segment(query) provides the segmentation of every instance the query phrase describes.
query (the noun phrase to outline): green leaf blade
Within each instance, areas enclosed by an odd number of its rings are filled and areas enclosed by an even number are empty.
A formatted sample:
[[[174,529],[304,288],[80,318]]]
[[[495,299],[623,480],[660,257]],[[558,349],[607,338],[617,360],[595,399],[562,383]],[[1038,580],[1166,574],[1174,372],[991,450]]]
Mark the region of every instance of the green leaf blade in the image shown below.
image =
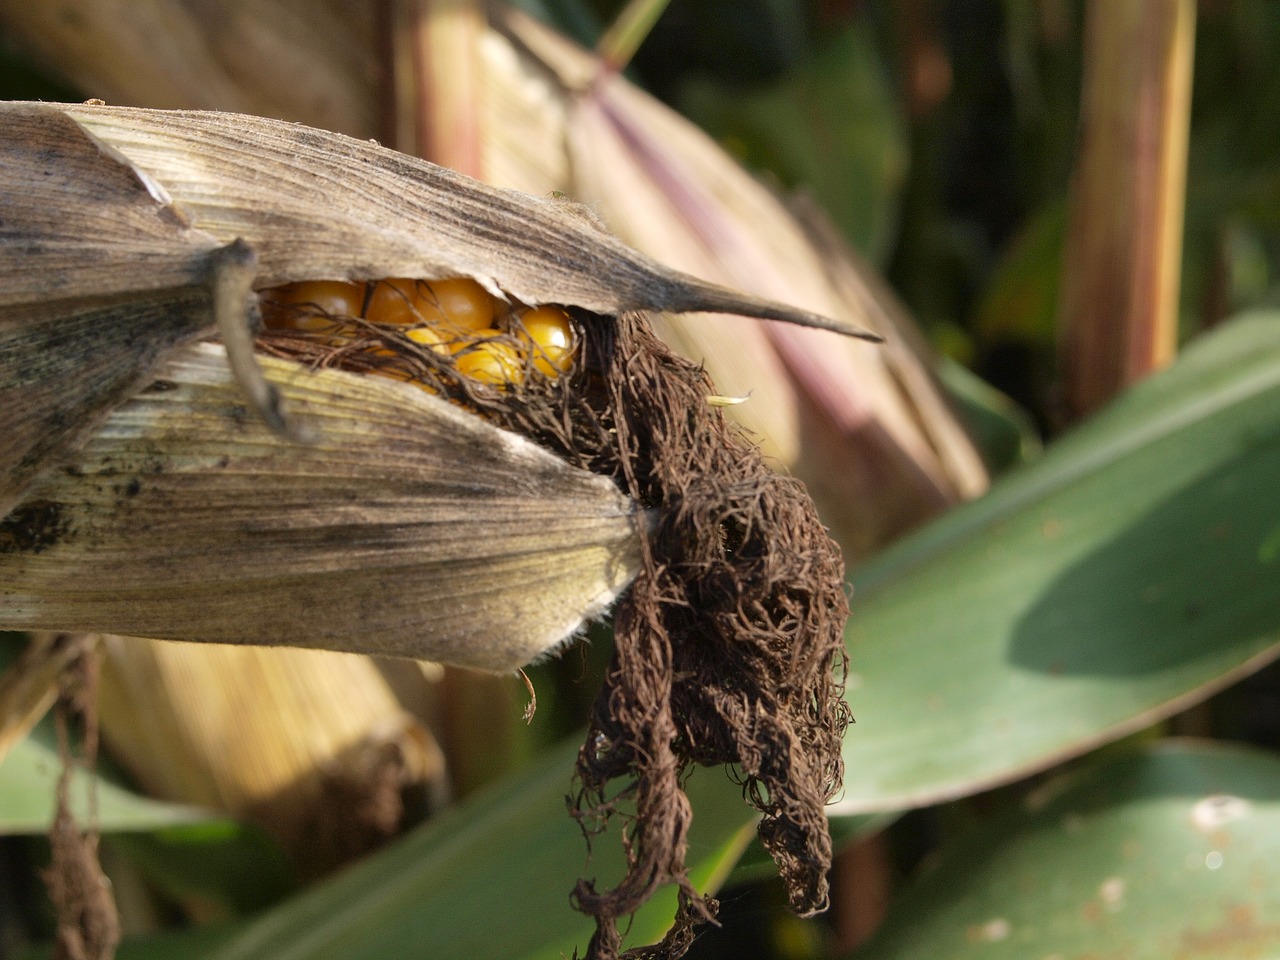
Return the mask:
[[[854,575],[858,591],[847,636],[853,665],[849,698],[858,720],[846,740],[847,781],[839,812],[891,810],[960,796],[1031,773],[1153,722],[1254,670],[1280,654],[1280,580],[1273,565],[1260,562],[1280,508],[1274,496],[1280,471],[1280,316],[1261,315],[1240,321],[1194,348],[1175,368],[1129,392],[1121,401],[974,504],[963,507]]]
[[[1131,960],[1160,960],[1182,956],[1238,958],[1272,955],[1280,946],[1280,887],[1272,876],[1280,851],[1280,760],[1253,748],[1193,741],[1163,741],[1138,751],[1125,752],[1045,784],[1019,808],[1008,811],[943,852],[936,868],[901,896],[881,931],[853,957],[891,960],[921,957],[952,960],[1123,955]]]
[[[519,960],[557,960],[585,947],[594,924],[571,907],[569,895],[579,875],[597,879],[599,887],[616,882],[623,873],[615,829],[596,839],[589,861],[584,837],[565,809],[576,745],[550,752],[528,772],[512,777],[342,873],[314,887],[227,936],[218,949],[202,955],[214,960],[409,960],[427,956],[442,960],[495,956]],[[702,889],[712,889],[725,878],[747,843],[756,815],[723,772],[699,771],[689,783],[695,818],[689,856],[690,876]],[[639,913],[627,932],[630,945],[657,941],[670,924],[675,904],[674,890],[666,889]]]
[[[191,824],[234,824],[221,815],[194,807],[155,800],[135,793],[107,779],[78,771],[73,776],[69,794],[73,813],[81,823],[95,822],[103,834],[146,831]],[[38,835],[48,831],[55,815],[57,786],[62,764],[54,749],[33,735],[15,745],[0,764],[0,835]],[[96,800],[90,801],[90,788],[96,786]]]

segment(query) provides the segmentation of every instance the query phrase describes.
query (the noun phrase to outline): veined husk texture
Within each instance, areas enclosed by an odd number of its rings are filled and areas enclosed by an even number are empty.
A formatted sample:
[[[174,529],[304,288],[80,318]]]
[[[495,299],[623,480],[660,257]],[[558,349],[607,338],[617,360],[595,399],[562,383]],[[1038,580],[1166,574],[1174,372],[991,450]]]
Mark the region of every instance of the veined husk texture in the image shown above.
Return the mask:
[[[412,387],[375,378],[263,358],[264,367],[298,417],[311,424],[317,439],[301,445],[272,431],[248,409],[218,345],[201,343],[177,354],[155,372],[154,385],[114,410],[66,466],[46,472],[4,522],[0,551],[0,623],[9,630],[44,626],[171,639],[306,646],[431,659],[495,670],[511,670],[553,647],[606,606],[634,575],[638,565],[637,513],[610,482],[567,464],[536,445]]]

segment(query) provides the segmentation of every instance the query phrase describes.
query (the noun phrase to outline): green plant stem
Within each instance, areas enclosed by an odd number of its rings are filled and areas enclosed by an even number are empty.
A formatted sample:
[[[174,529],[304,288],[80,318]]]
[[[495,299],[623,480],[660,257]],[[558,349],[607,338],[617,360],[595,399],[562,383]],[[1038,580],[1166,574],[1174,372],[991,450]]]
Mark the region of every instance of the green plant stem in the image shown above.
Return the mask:
[[[599,41],[596,50],[606,69],[618,73],[625,68],[667,7],[669,0],[630,0]]]

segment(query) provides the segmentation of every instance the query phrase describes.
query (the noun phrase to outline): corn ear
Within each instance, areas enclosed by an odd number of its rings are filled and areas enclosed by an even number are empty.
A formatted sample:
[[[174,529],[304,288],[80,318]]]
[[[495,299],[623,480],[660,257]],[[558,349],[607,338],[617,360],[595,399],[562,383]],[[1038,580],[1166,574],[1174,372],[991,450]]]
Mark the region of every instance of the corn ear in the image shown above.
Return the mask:
[[[154,386],[115,410],[66,468],[47,473],[0,526],[0,625],[7,629],[52,628],[214,642],[295,645],[428,659],[498,671],[511,670],[552,648],[611,602],[639,568],[638,516],[610,481],[575,468],[537,446],[409,385],[333,370],[308,371],[295,364],[263,357],[264,368],[299,415],[318,426],[316,441],[299,445],[273,432],[250,413],[217,345],[191,346],[158,371]]]
[[[0,103],[0,205],[7,219],[0,254],[17,265],[0,277],[0,514],[46,464],[81,441],[104,412],[143,384],[156,363],[177,345],[211,330],[211,267],[214,251],[236,243],[255,253],[259,289],[297,280],[469,276],[496,293],[532,304],[554,302],[609,314],[636,309],[729,310],[859,334],[850,325],[686,277],[630,250],[608,234],[580,206],[490,188],[468,178],[364,141],[262,118],[79,105]]]

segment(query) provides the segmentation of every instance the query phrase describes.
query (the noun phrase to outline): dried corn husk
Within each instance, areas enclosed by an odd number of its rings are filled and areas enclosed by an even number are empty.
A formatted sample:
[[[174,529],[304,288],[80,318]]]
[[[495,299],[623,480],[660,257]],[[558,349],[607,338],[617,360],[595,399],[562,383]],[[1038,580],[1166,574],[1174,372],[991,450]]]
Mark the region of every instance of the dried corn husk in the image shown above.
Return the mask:
[[[316,426],[317,440],[303,446],[273,432],[248,411],[218,345],[190,347],[157,371],[157,384],[115,410],[66,468],[46,474],[0,527],[0,623],[9,628],[43,627],[216,642],[297,645],[431,659],[495,670],[512,670],[555,646],[610,602],[635,574],[639,561],[636,514],[611,482],[571,466],[531,443],[408,385],[332,370],[308,371],[297,365],[264,357],[263,364],[294,410]]]
[[[56,3],[31,3],[24,0],[0,0],[0,22],[21,50],[41,59],[78,87],[113,104],[162,108],[218,110],[281,118],[364,138],[379,136],[382,127],[381,96],[385,66],[377,38],[376,6],[364,0],[255,0],[108,2],[101,0],[60,0]]]
[[[93,648],[93,638],[50,633],[40,633],[33,636],[24,652],[0,674],[0,764],[12,747],[26,736],[52,706],[57,698],[61,674],[78,658],[89,654]]]
[[[493,291],[529,304],[562,303],[609,315],[629,310],[726,311],[865,336],[852,325],[689,277],[658,264],[606,234],[588,211],[576,204],[501,190],[380,146],[327,132],[249,116],[76,105],[2,104],[7,173],[1,185],[14,236],[35,242],[11,249],[23,257],[28,275],[0,277],[0,306],[198,285],[211,250],[240,238],[259,253],[258,288],[296,280],[470,276]],[[104,156],[93,170],[82,170],[90,145]],[[143,211],[142,188],[155,202]]]
[[[106,743],[151,795],[219,810],[260,824],[274,832],[305,871],[320,869],[359,853],[396,831],[403,817],[402,792],[413,787],[440,800],[447,796],[442,753],[429,732],[401,708],[373,660],[326,652],[204,645],[193,658],[188,645],[107,636],[100,699]]]

